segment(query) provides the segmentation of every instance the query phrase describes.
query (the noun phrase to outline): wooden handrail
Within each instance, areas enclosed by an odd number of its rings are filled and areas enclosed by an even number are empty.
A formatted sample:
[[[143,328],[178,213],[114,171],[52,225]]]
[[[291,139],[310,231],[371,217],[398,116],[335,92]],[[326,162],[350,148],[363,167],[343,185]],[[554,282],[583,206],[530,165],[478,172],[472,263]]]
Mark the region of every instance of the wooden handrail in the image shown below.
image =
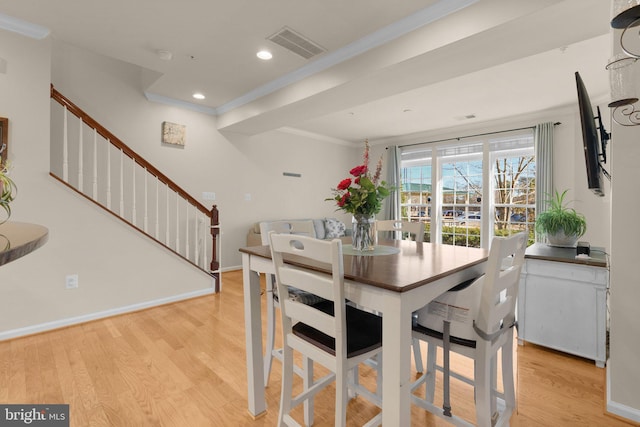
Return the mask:
[[[158,178],[159,181],[163,183],[206,215],[211,216],[211,211],[156,168],[119,139],[95,120],[58,91],[51,84],[51,98],[57,101],[69,111],[93,129],[104,138],[110,141],[110,143],[120,149],[126,155],[148,171],[151,174]]]
[[[209,273],[215,278],[215,292],[220,291],[220,278],[219,271],[220,265],[217,252],[217,239],[220,233],[219,212],[216,205],[209,209],[203,205],[173,181],[133,150],[62,94],[56,90],[52,83],[51,88],[51,97],[70,112],[95,131],[111,144],[119,149],[123,153],[169,188],[183,199],[192,205],[199,211],[210,219],[210,227],[212,239],[212,247],[210,269]],[[134,224],[109,210],[112,214],[139,231],[199,268],[199,266]],[[97,205],[104,207],[51,172],[51,176],[58,180]]]

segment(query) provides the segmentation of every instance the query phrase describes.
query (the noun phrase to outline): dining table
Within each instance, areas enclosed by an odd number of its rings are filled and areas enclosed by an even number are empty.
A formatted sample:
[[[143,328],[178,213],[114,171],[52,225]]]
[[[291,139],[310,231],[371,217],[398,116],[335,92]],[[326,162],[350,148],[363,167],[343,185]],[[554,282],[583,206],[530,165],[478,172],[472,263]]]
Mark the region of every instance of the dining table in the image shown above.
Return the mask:
[[[483,274],[488,255],[487,249],[403,240],[380,240],[374,251],[362,252],[353,250],[350,237],[342,238],[345,292],[345,297],[356,304],[378,312],[382,317],[383,338],[382,393],[382,424],[390,426],[407,426],[411,424],[411,369],[412,313],[458,284]],[[248,392],[248,409],[251,416],[257,418],[266,413],[262,335],[261,294],[271,294],[261,291],[260,274],[274,274],[275,269],[273,265],[269,246],[253,246],[239,249],[242,255],[247,378]],[[305,260],[291,258],[284,261],[305,266]]]

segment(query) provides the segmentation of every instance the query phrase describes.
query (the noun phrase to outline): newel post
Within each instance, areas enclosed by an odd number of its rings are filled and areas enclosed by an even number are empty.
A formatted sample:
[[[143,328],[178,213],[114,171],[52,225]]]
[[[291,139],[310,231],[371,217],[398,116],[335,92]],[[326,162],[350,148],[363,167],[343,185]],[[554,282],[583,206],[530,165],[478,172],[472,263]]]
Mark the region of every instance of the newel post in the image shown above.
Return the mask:
[[[212,258],[210,268],[210,270],[216,282],[215,285],[215,292],[220,292],[220,276],[219,269],[220,267],[218,259],[217,248],[217,239],[220,232],[219,223],[219,212],[217,208],[217,205],[213,205],[211,212],[211,222],[212,248]]]

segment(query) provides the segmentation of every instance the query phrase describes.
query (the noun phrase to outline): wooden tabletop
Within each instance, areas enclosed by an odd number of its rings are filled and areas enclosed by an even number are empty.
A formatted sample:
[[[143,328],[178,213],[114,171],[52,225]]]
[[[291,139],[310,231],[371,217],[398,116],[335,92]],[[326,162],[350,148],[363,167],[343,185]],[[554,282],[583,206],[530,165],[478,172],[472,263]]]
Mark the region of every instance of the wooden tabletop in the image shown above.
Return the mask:
[[[6,222],[0,226],[0,266],[15,260],[33,251],[46,243],[48,239],[48,229],[43,226],[35,224],[15,222]]]
[[[351,280],[398,292],[407,291],[469,267],[486,261],[488,257],[488,250],[449,245],[426,243],[402,240],[380,240],[379,244],[399,248],[399,253],[395,254],[372,256],[350,255],[343,255],[345,279]],[[240,252],[271,259],[270,246],[255,246],[251,247],[240,248]],[[295,264],[314,267],[322,271],[327,271],[322,265],[311,265],[302,258],[290,257],[285,261]],[[351,244],[351,238],[342,238],[343,244]]]

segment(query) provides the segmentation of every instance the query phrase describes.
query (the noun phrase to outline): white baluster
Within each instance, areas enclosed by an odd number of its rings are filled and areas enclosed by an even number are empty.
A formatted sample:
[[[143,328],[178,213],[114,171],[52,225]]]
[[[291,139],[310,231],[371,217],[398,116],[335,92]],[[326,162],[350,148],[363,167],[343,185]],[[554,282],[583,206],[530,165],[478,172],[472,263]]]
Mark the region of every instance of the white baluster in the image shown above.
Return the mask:
[[[122,149],[120,149],[120,167],[119,176],[120,198],[120,209],[119,213],[121,218],[124,218],[124,153]]]
[[[148,172],[145,166],[144,171],[144,217],[143,228],[146,234],[147,232],[148,234],[148,189],[147,178]]]
[[[98,159],[97,152],[97,132],[94,128],[93,137],[93,190],[92,188],[93,194],[93,200],[96,201],[98,200],[98,176],[97,157]]]
[[[159,240],[159,180],[157,176],[156,179],[156,188],[155,209],[155,238]]]
[[[168,248],[169,246],[169,242],[170,236],[169,229],[170,225],[169,214],[169,186],[170,185],[166,184],[166,229],[165,244]]]
[[[83,123],[81,118],[79,118],[79,129],[78,152],[78,189],[82,194],[83,190]]]
[[[176,236],[175,247],[175,251],[179,253],[180,245],[179,223],[179,201],[180,199],[177,192],[176,193]]]
[[[189,210],[190,204],[186,202],[185,217],[185,256],[188,260],[189,258],[189,254],[190,252],[189,247],[190,243],[189,238]]]
[[[111,211],[111,204],[112,194],[111,187],[112,189],[111,176],[111,143],[109,139],[106,140],[107,154],[107,175],[106,179],[107,183],[107,209]]]
[[[203,223],[202,232],[203,236],[202,241],[203,242],[202,247],[202,268],[208,271],[209,267],[207,264],[208,250],[208,239],[209,237],[206,231],[210,230],[210,223],[207,216],[203,216]]]
[[[136,223],[137,214],[136,191],[136,163],[134,158],[133,157],[131,158],[132,162],[132,223],[135,227]]]
[[[200,244],[199,237],[199,224],[201,213],[194,205],[195,208],[194,225],[194,262],[197,266],[198,265],[199,255],[199,248]]]
[[[68,107],[64,106],[63,125],[63,181],[68,184],[68,131],[67,112],[67,108]]]

